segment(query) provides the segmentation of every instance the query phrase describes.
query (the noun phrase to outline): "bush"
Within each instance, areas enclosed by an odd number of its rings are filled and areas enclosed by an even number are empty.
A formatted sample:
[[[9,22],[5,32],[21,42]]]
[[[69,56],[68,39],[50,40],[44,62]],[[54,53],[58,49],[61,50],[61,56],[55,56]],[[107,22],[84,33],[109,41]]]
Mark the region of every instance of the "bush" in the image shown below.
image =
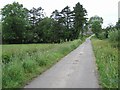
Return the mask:
[[[115,29],[109,32],[109,38],[108,38],[111,43],[113,47],[117,48],[120,47],[120,43],[119,45],[120,39],[120,30]]]
[[[106,33],[105,32],[101,32],[99,35],[99,39],[102,39],[100,40],[105,39],[106,39]]]
[[[120,37],[119,35],[120,31],[120,30],[115,29],[115,30],[110,31],[109,34],[109,38],[110,42],[114,43],[119,41]]]

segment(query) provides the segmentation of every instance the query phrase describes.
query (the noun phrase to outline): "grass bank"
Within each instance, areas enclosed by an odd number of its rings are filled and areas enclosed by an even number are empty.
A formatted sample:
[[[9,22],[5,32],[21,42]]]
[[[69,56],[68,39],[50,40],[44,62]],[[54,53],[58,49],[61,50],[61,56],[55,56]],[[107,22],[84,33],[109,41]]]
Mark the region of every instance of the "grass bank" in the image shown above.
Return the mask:
[[[92,38],[92,42],[95,55],[96,59],[97,66],[98,68],[100,83],[103,88],[118,88],[118,49],[117,47],[113,47],[115,46],[107,40],[101,40],[94,38]]]
[[[80,41],[80,39],[78,40],[67,42],[60,44],[29,44],[7,45],[3,45],[2,48],[2,58],[3,66],[2,64],[3,70],[2,74],[3,76],[2,83],[2,87],[5,88],[17,88],[22,87],[34,77],[35,77],[43,72],[57,62],[63,57],[80,45],[84,40]]]

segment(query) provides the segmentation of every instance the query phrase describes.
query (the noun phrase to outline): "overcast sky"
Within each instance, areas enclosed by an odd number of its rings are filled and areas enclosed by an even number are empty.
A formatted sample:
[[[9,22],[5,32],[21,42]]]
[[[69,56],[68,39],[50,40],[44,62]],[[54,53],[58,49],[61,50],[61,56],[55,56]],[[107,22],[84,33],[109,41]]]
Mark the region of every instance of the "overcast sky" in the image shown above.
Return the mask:
[[[87,17],[89,18],[95,15],[97,15],[103,18],[104,20],[103,27],[105,27],[109,25],[107,24],[111,24],[115,25],[118,20],[118,3],[120,0],[0,0],[0,8],[4,8],[2,7],[5,6],[7,4],[9,4],[15,1],[20,3],[21,4],[25,5],[23,6],[29,9],[31,9],[33,7],[37,8],[37,7],[41,6],[44,10],[47,16],[50,16],[52,12],[56,9],[60,11],[66,6],[68,5],[72,10],[73,8],[77,2],[80,2],[87,11],[88,12],[88,16]]]

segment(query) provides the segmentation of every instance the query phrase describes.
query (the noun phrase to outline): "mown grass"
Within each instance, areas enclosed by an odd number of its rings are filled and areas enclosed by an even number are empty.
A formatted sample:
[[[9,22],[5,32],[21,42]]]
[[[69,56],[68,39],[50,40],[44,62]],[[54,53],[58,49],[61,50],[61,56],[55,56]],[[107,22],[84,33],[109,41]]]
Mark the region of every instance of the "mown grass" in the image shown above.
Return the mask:
[[[73,50],[84,41],[80,41],[80,39],[78,40],[67,42],[60,44],[27,44],[9,45],[3,45],[2,48],[2,60],[3,64],[2,66],[3,70],[2,74],[3,76],[2,83],[3,83],[2,87],[5,88],[15,88],[24,87],[25,84],[31,80],[32,80],[33,77],[35,77],[40,74],[44,71],[49,68],[54,64],[60,60],[63,57],[71,51]]]
[[[112,43],[109,42],[109,40],[101,40],[94,38],[92,38],[92,42],[95,55],[96,59],[97,66],[98,68],[100,83],[103,88],[118,88],[118,79],[119,81],[118,76],[118,49],[117,47],[113,47]]]

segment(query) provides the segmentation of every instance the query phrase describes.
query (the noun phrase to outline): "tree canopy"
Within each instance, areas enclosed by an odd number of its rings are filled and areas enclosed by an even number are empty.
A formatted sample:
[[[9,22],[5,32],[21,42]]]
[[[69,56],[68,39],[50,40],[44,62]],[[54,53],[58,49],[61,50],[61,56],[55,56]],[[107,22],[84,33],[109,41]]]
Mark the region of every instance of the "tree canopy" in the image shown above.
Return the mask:
[[[83,32],[83,27],[87,20],[87,18],[85,17],[87,14],[87,12],[85,8],[83,8],[83,7],[79,2],[75,5],[74,9],[73,13],[74,11],[74,25],[76,32],[76,38],[78,38],[80,32],[81,36],[82,38],[83,36],[83,34],[84,30]]]
[[[2,29],[3,33],[2,35],[3,39],[3,43],[58,43],[72,40],[77,39],[80,35],[82,38],[84,31],[84,29],[83,29],[87,20],[86,16],[87,14],[87,12],[85,8],[79,3],[76,4],[75,7],[74,6],[72,11],[69,6],[64,7],[61,11],[56,10],[52,12],[51,16],[49,17],[45,16],[45,13],[43,8],[41,7],[35,8],[33,7],[32,9],[28,10],[28,9],[23,7],[23,5],[18,3],[19,2],[13,2],[12,4],[8,4],[2,8]]]
[[[9,4],[5,6],[2,10],[2,25],[3,35],[2,33],[3,37],[3,40],[5,40],[7,44],[7,42],[14,43],[12,42],[18,43],[22,43],[23,35],[24,32],[27,25],[28,18],[25,16],[27,16],[27,12],[28,12],[26,8],[23,8],[23,5],[15,2],[13,4]]]
[[[102,30],[101,25],[99,21],[94,21],[92,25],[92,30],[94,34],[95,32],[96,37],[100,38],[99,37],[99,35],[101,31]]]

